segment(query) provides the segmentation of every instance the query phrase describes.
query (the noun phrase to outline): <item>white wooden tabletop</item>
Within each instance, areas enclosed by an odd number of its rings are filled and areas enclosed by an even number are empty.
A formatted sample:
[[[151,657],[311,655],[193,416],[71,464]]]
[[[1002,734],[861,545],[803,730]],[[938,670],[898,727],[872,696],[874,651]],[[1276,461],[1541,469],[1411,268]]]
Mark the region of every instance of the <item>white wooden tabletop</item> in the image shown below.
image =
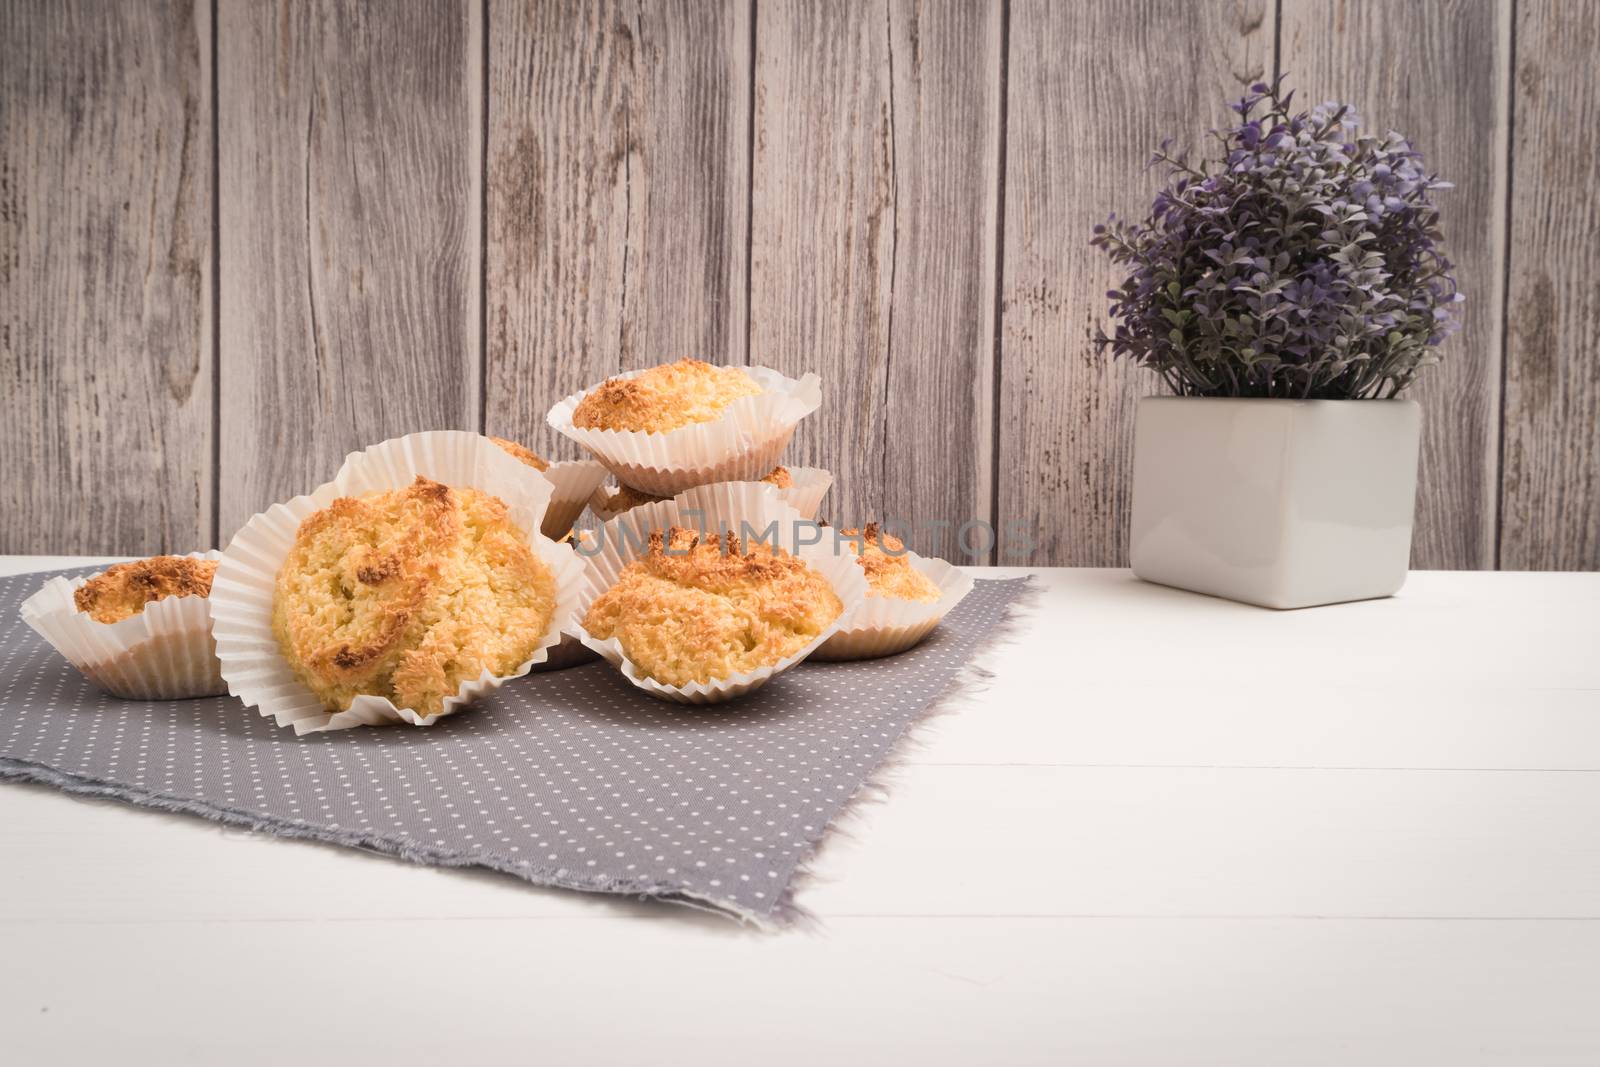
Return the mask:
[[[499,875],[435,869],[12,784],[0,786],[0,1025],[9,1062],[394,1064],[484,1061],[670,1063],[1406,1064],[1586,1064],[1600,1054],[1600,574],[1416,572],[1395,599],[1280,613],[1141,584],[1123,570],[1037,570],[1044,594],[1022,638],[991,652],[992,685],[919,728],[884,804],[867,806],[825,844],[797,901],[818,917],[813,926],[770,935],[678,908],[538,889]],[[81,561],[0,556],[5,574]]]

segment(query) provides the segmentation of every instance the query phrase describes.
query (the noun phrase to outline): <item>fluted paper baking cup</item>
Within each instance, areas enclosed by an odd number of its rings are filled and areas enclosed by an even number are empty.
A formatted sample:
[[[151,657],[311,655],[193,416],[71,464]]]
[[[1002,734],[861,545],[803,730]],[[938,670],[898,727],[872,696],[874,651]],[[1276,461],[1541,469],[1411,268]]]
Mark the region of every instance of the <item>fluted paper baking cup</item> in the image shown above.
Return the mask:
[[[867,584],[852,550],[823,533],[817,543],[808,543],[808,531],[816,530],[768,484],[746,481],[697,486],[667,500],[634,508],[597,528],[593,555],[588,558],[589,583],[576,612],[576,631],[586,645],[619,668],[632,684],[659,698],[686,704],[714,704],[749,693],[800,662],[831,637],[866,596]],[[772,523],[780,547],[798,556],[827,579],[844,606],[838,619],[805,647],[773,665],[719,679],[680,686],[668,686],[648,677],[628,658],[617,638],[599,640],[582,628],[581,621],[595,597],[615,583],[626,564],[648,552],[649,531],[677,526],[709,532],[741,532],[743,521],[754,531],[764,531]]]
[[[569,633],[563,633],[560,642],[549,649],[547,658],[543,662],[535,663],[531,668],[531,673],[543,673],[560,671],[598,661],[600,656],[582,643],[579,638]]]
[[[207,598],[200,596],[169,597],[148,603],[141,612],[113,623],[100,623],[77,609],[73,594],[94,575],[69,580],[58,576],[50,579],[20,607],[22,619],[99,688],[118,698],[150,700],[171,700],[216,695],[226,692],[213,642]],[[190,558],[219,560],[220,552],[191,553]]]
[[[791,487],[779,489],[780,497],[798,511],[804,519],[815,520],[823,498],[831,487],[833,479],[831,472],[821,468],[806,467],[798,468],[790,467],[789,471],[792,483]]]
[[[819,468],[788,468],[793,485],[786,488],[776,487],[781,499],[797,510],[802,518],[809,520],[815,519],[822,500],[832,485],[832,476],[829,471]],[[614,509],[609,506],[609,500],[614,490],[613,486],[601,485],[594,492],[589,504],[590,509],[603,524],[629,509]]]
[[[543,662],[535,663],[531,669],[533,673],[560,671],[598,661],[600,657],[585,645],[573,631],[576,620],[571,620],[572,625],[562,633],[561,640],[549,649],[547,658]],[[593,530],[571,530],[572,538],[563,544],[583,563],[584,557],[578,554],[577,547],[579,543],[587,545],[593,544]],[[585,569],[584,581],[587,585],[587,565],[583,564]]]
[[[911,565],[938,585],[941,595],[936,602],[919,602],[869,593],[836,633],[813,654],[813,658],[832,661],[875,658],[897,654],[912,648],[928,636],[938,624],[973,588],[974,580],[970,575],[942,559],[923,557],[907,551]]]
[[[571,549],[545,538],[538,529],[551,495],[551,483],[539,472],[508,455],[486,437],[459,431],[434,431],[394,438],[348,457],[334,480],[303,496],[273,506],[248,521],[224,550],[213,584],[211,605],[218,657],[229,692],[281,726],[293,726],[297,734],[395,722],[427,727],[512,679],[527,674],[561,640],[562,630],[569,627],[584,585],[585,566]],[[377,695],[358,695],[347,709],[332,713],[294,673],[282,654],[270,627],[276,576],[290,550],[302,520],[339,498],[407,488],[420,475],[451,486],[474,488],[504,500],[511,522],[525,534],[533,551],[551,570],[557,582],[557,604],[549,628],[532,656],[507,675],[482,674],[463,683],[438,713],[424,715]]]
[[[585,447],[622,483],[649,494],[666,497],[695,486],[727,481],[758,480],[775,466],[800,420],[821,405],[820,378],[811,372],[795,380],[769,368],[754,366],[744,368],[764,392],[735,400],[714,421],[692,424],[661,433],[577,428],[572,421],[573,412],[589,389],[566,397],[551,409],[546,419],[554,429]],[[645,372],[636,370],[617,377],[631,378]]]
[[[545,536],[558,541],[569,532],[608,475],[606,467],[596,460],[574,460],[551,463],[542,473],[552,486],[551,500],[541,525],[541,531]]]

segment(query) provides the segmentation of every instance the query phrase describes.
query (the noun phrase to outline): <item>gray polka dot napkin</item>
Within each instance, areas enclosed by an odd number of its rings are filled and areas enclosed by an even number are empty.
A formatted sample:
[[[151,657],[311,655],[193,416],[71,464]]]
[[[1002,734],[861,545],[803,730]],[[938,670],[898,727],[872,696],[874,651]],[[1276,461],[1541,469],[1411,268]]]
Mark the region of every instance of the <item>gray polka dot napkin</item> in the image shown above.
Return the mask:
[[[663,703],[635,689],[604,663],[525,677],[500,688],[486,703],[429,727],[366,728],[297,737],[228,697],[169,702],[125,701],[102,695],[21,621],[17,608],[49,575],[0,577],[0,778],[28,780],[293,836],[376,850],[422,863],[489,867],[540,885],[641,896],[706,907],[761,923],[781,922],[792,914],[786,895],[791,878],[834,817],[888,755],[896,740],[945,692],[1024,591],[1026,580],[981,581],[930,639],[909,653],[873,662],[800,665],[745,699],[701,709]]]

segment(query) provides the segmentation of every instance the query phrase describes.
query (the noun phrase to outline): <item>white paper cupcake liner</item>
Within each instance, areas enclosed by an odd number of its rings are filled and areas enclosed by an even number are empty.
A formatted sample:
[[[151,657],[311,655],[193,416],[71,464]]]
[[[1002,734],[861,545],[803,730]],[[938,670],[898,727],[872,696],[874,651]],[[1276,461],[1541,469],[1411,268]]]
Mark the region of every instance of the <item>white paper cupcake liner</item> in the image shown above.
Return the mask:
[[[211,606],[218,655],[229,692],[281,726],[292,725],[297,733],[391,723],[428,726],[542,662],[569,626],[584,586],[585,565],[569,547],[555,543],[538,532],[552,489],[550,481],[478,434],[438,430],[396,438],[349,456],[332,482],[256,515],[237,533],[224,552],[213,584]],[[531,548],[555,575],[558,591],[556,609],[546,633],[532,656],[507,675],[483,674],[464,682],[438,713],[423,715],[376,695],[358,695],[347,710],[330,713],[287,663],[272,632],[271,620],[276,578],[303,519],[339,498],[405,488],[419,475],[456,487],[471,487],[498,497],[506,503],[510,520],[526,535]]]
[[[542,673],[560,671],[598,661],[600,656],[582,643],[580,638],[570,633],[563,633],[560,642],[549,649],[547,658],[542,662],[534,664],[531,669],[531,673]]]
[[[941,598],[932,602],[918,602],[869,593],[858,608],[841,625],[838,632],[828,639],[812,656],[818,660],[849,660],[875,658],[897,654],[913,647],[927,637],[939,623],[973,588],[974,578],[943,559],[922,557],[908,551],[907,555],[913,567],[933,581],[940,588]]]
[[[20,607],[21,618],[98,687],[114,696],[127,699],[166,700],[218,695],[227,691],[214,648],[207,598],[199,596],[169,597],[147,604],[141,612],[113,623],[100,623],[76,609],[73,593],[93,576],[71,579],[52,577]],[[216,560],[220,552],[190,553],[191,558]]]
[[[820,468],[789,468],[792,484],[789,488],[776,488],[781,499],[797,510],[803,519],[814,520],[820,507],[821,501],[830,488],[833,480],[830,472]],[[595,489],[589,503],[590,509],[602,523],[607,522],[626,511],[609,508],[608,501],[615,487],[601,485]]]
[[[789,471],[793,485],[779,489],[780,497],[798,511],[804,519],[815,520],[823,498],[831,487],[833,480],[832,473],[822,468],[804,467],[798,468],[790,467]]]
[[[553,540],[560,540],[575,524],[609,473],[603,464],[595,460],[574,460],[551,463],[541,474],[552,484],[551,500],[541,525],[541,533]]]
[[[547,658],[543,662],[535,663],[531,669],[532,673],[543,673],[563,670],[593,662],[599,662],[600,656],[583,644],[577,633],[576,618],[570,620],[558,643],[549,649]],[[564,544],[584,566],[584,583],[586,588],[588,579],[585,557],[577,553],[577,544],[593,545],[594,541],[593,530],[578,530],[573,532],[573,540]]]
[[[800,420],[821,405],[820,379],[813,372],[793,380],[769,368],[754,366],[743,368],[763,388],[763,393],[735,400],[716,420],[658,433],[578,428],[572,424],[572,413],[589,389],[564,398],[551,409],[546,419],[554,429],[584,446],[623,483],[643,492],[666,497],[691,487],[726,481],[758,480],[775,466]],[[633,378],[644,371],[633,371],[617,377]]]
[[[819,543],[807,544],[809,524],[780,498],[774,486],[754,482],[732,482],[694,487],[669,500],[633,508],[596,530],[595,554],[588,557],[589,583],[576,611],[577,632],[585,644],[619,668],[632,684],[661,699],[688,704],[712,704],[749,693],[801,661],[832,636],[866,596],[867,584],[849,546],[840,546],[824,531]],[[774,522],[779,547],[798,556],[827,579],[844,606],[838,620],[802,649],[773,665],[711,681],[670,687],[644,675],[626,655],[617,639],[600,640],[582,629],[581,621],[595,597],[614,584],[626,564],[647,552],[649,531],[677,526],[714,532],[725,529],[739,534],[742,520],[758,533]]]

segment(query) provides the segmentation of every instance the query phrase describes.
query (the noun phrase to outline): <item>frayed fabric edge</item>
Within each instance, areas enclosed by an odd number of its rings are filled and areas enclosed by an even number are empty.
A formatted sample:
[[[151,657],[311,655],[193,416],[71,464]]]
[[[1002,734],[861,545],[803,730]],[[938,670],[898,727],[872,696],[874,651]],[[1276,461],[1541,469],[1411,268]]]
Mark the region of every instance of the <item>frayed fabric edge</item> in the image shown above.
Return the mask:
[[[684,891],[681,886],[632,883],[605,877],[585,879],[534,866],[500,861],[493,857],[476,858],[433,849],[373,834],[329,830],[207,803],[67,773],[32,762],[0,757],[0,781],[14,781],[47,786],[81,798],[119,801],[144,808],[202,818],[228,827],[266,833],[278,837],[311,841],[367,852],[426,866],[485,869],[508,875],[537,886],[611,895],[692,908],[766,928],[771,917],[739,907],[727,901],[706,898]]]
[[[987,580],[1017,582],[1022,588],[1006,606],[1004,620],[975,645],[971,661],[956,672],[944,691],[906,724],[884,757],[813,838],[797,859],[784,889],[771,915],[755,924],[766,930],[794,928],[816,932],[822,928],[822,920],[796,901],[796,895],[820,880],[811,867],[824,843],[832,838],[859,839],[854,824],[865,821],[867,809],[886,803],[900,774],[907,768],[909,755],[926,747],[925,729],[932,721],[957,713],[988,690],[996,675],[982,660],[1020,636],[1037,611],[1043,587],[1032,574],[1020,578]]]

